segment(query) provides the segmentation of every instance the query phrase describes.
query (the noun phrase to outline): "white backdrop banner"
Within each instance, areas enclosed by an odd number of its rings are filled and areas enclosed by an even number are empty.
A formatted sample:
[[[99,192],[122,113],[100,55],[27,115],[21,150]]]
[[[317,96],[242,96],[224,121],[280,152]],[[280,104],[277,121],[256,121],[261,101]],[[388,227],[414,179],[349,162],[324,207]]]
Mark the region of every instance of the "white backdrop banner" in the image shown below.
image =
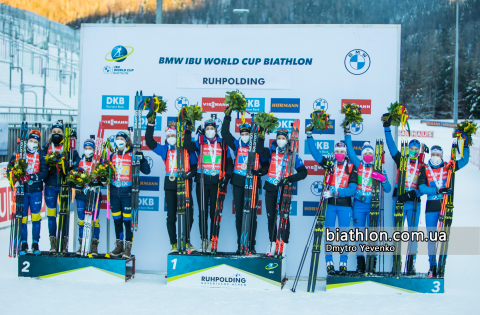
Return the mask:
[[[351,127],[354,146],[358,154],[364,141],[373,141],[384,134],[380,118],[390,104],[399,98],[400,25],[247,25],[243,26],[217,25],[112,25],[84,24],[82,28],[80,116],[80,142],[96,133],[100,119],[107,122],[106,138],[133,125],[134,94],[142,89],[144,95],[161,95],[167,102],[168,112],[158,118],[154,136],[157,142],[165,143],[164,128],[174,119],[180,107],[185,104],[203,104],[204,119],[214,118],[222,128],[225,92],[239,89],[248,97],[248,112],[272,112],[279,118],[281,127],[290,128],[294,118],[301,118],[300,155],[308,168],[309,176],[297,184],[291,208],[291,236],[287,251],[288,261],[287,275],[295,275],[319,200],[319,188],[323,178],[323,171],[314,161],[305,144],[306,136],[304,129],[314,108],[321,107],[327,110],[333,120],[332,128],[322,135],[314,134],[318,150],[325,154],[333,153],[334,143],[344,139],[341,123],[343,119],[340,109],[343,102],[354,102],[362,106],[364,124]],[[134,236],[133,252],[137,258],[137,269],[167,271],[167,256],[170,246],[166,228],[166,215],[163,186],[165,167],[160,157],[148,150],[143,140],[142,147],[153,171],[147,176],[141,174],[141,211],[139,217],[139,230]],[[233,214],[231,186],[228,188],[219,242],[219,251],[236,251],[235,218]],[[265,252],[268,247],[267,221],[262,191],[261,206],[258,212],[257,252]],[[200,241],[198,226],[198,209],[194,192],[195,208],[192,242],[198,248]],[[388,194],[385,204],[385,225],[391,224],[392,204]],[[394,182],[394,163],[387,155],[386,167],[390,181]],[[103,224],[100,251],[106,251],[105,229]],[[350,256],[348,270],[355,269],[356,259]],[[239,118],[230,128],[238,136]],[[325,267],[321,263],[319,275],[325,275]],[[112,222],[110,240],[115,239]],[[302,274],[307,275],[309,267],[305,267]],[[266,142],[270,142],[274,135],[269,135]],[[105,210],[100,218],[105,221]],[[144,118],[142,131],[146,126]]]

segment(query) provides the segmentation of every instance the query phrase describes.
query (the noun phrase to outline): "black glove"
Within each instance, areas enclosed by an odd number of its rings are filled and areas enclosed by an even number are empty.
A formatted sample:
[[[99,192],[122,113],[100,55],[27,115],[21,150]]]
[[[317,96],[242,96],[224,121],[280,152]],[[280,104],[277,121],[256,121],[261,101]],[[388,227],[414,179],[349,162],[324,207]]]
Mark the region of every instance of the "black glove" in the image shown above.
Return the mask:
[[[266,175],[264,173],[263,174],[261,169],[259,170],[252,169],[251,171],[252,175],[256,176],[260,176],[259,177]]]
[[[223,190],[224,189],[226,188],[230,179],[230,176],[228,175],[224,175],[226,176],[222,178],[219,183],[219,188]]]
[[[149,124],[155,125],[157,123],[156,121],[157,113],[156,113],[152,110],[148,112],[147,116],[147,120]]]
[[[424,153],[428,154],[429,152],[429,147],[425,144],[421,144],[423,145]]]
[[[144,154],[143,156],[143,152],[139,151],[138,150],[135,154],[135,156],[139,156],[140,157],[140,161],[142,164],[145,159]]]
[[[196,133],[197,134],[204,135],[204,130],[201,125],[197,128]]]
[[[231,111],[230,106],[229,106],[225,109],[224,114],[225,112],[225,116],[227,116],[231,117],[231,115],[232,109]]]
[[[289,176],[285,178],[283,178],[281,182],[280,182],[282,186],[285,185],[286,185],[290,184],[294,182],[294,178],[292,174],[291,176]]]
[[[83,193],[83,188],[84,188],[83,186],[75,185],[75,189],[77,192],[78,193]]]
[[[438,189],[437,187],[437,194],[442,194],[451,195],[453,193],[452,189],[448,188],[444,188]]]
[[[416,192],[414,190],[410,190],[403,194],[399,195],[397,199],[398,201],[403,203],[407,201],[413,201],[416,197]]]
[[[383,122],[383,126],[384,128],[392,126],[391,125],[392,118],[391,115],[388,113],[386,113],[381,116],[384,117],[389,116],[387,121],[385,121]]]
[[[107,184],[108,180],[108,178],[106,177],[100,177],[100,180],[103,186],[104,185],[105,186]]]
[[[188,173],[183,173],[183,178],[186,179],[190,179],[194,176],[193,175],[191,171],[186,172]]]
[[[188,127],[192,127],[193,125],[193,124],[190,120],[186,120],[186,126]]]
[[[97,187],[102,186],[102,183],[97,181],[92,181],[90,184],[91,187]]]

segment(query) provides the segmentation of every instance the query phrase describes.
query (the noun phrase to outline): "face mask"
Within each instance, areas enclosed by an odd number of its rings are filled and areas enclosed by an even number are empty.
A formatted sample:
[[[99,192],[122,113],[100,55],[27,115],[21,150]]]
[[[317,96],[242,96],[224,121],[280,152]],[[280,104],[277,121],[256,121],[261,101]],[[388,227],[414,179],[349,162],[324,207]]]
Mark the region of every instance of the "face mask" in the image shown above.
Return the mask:
[[[93,156],[94,151],[92,150],[84,150],[84,154],[86,158],[89,158]]]
[[[115,144],[116,144],[119,150],[123,150],[125,148],[126,142],[123,140],[115,140]]]
[[[207,130],[205,133],[205,134],[208,139],[212,139],[214,138],[216,133],[215,130]]]
[[[287,140],[281,139],[276,141],[278,142],[277,143],[278,147],[283,148],[286,146],[287,142]]]
[[[417,149],[409,149],[409,154],[411,158],[415,158],[419,156],[419,150]]]
[[[172,146],[174,146],[176,143],[176,137],[170,137],[168,138],[167,139],[167,143]]]
[[[336,153],[335,155],[335,159],[340,162],[342,162],[345,158],[345,154],[343,153]]]
[[[433,156],[432,158],[431,156],[430,163],[432,166],[436,166],[440,165],[443,161],[443,159],[442,158],[437,156]]]
[[[363,158],[364,161],[369,164],[373,161],[373,156],[371,155],[364,155]]]
[[[37,150],[38,146],[39,145],[31,142],[28,142],[27,145],[29,151],[33,152]]]
[[[248,144],[249,142],[250,136],[241,136],[241,140],[245,143]]]
[[[56,134],[52,135],[52,142],[55,144],[60,144],[63,139],[63,135],[59,134]]]

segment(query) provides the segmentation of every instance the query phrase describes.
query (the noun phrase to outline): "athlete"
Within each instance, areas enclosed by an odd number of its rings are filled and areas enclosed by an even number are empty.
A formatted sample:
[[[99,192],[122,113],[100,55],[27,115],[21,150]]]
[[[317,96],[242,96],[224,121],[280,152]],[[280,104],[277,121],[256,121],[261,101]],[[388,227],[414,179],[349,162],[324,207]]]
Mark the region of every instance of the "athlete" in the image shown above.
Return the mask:
[[[162,158],[165,163],[166,173],[164,181],[165,198],[167,209],[167,229],[171,246],[171,253],[178,252],[176,228],[177,214],[177,152],[176,148],[177,134],[176,128],[172,126],[167,127],[165,132],[166,140],[164,145],[156,142],[153,137],[155,124],[148,123],[145,136],[146,144],[151,150]],[[192,179],[197,173],[197,158],[196,153],[189,153],[187,150],[185,156],[185,172],[182,177],[188,182],[190,196],[192,196],[192,188],[193,184]],[[193,203],[190,202],[188,227],[186,248],[192,252],[197,250],[191,245],[190,238],[190,234],[193,223]]]
[[[80,246],[75,255],[81,255],[82,242],[84,230],[84,225],[86,202],[86,193],[85,186],[78,186],[74,185],[75,191],[75,198],[77,206],[78,223],[79,231],[79,242]],[[95,140],[87,139],[84,143],[84,152],[78,166],[78,169],[82,169],[88,173],[91,173],[93,167],[92,163],[95,147]],[[98,248],[100,232],[99,214],[102,198],[101,191],[98,195],[98,200],[96,205],[97,209],[97,218],[95,222],[93,222],[93,216],[92,221],[93,234],[91,242],[91,246],[90,250],[93,257],[98,255]],[[102,182],[92,182],[88,185],[100,186],[105,185],[107,181],[106,177]]]
[[[45,201],[47,213],[50,241],[50,252],[55,254],[57,241],[56,235],[57,229],[57,203],[61,187],[61,179],[65,177],[71,169],[65,161],[65,173],[63,172],[63,168],[49,167],[47,179],[44,179],[45,187]],[[48,141],[43,147],[43,151],[46,155],[53,152],[58,152],[63,154],[64,128],[62,121],[58,121],[52,125],[52,131]],[[80,158],[76,149],[73,149],[73,154],[72,159],[74,164],[73,169],[78,165]],[[62,252],[66,252],[67,241],[62,242],[64,246],[61,250]]]
[[[443,149],[437,145],[431,146],[431,157],[428,163],[422,168],[418,182],[421,193],[427,195],[427,201],[426,205],[425,218],[428,234],[432,233],[436,231],[442,206],[442,201],[445,195],[451,195],[454,190],[445,187],[447,181],[448,165],[443,159]],[[428,273],[429,277],[437,277],[437,265],[435,249],[436,242],[428,241],[428,248],[430,268]],[[465,146],[463,150],[463,158],[454,162],[455,172],[461,169],[467,165],[469,161],[469,149],[467,145],[467,141],[465,141]]]
[[[362,158],[361,161],[356,155],[352,143],[350,131],[346,131],[345,134],[345,141],[347,148],[347,154],[350,161],[354,164],[357,169],[358,182],[354,197],[353,214],[353,224],[356,229],[363,230],[365,229],[368,223],[371,209],[371,204],[373,185],[373,179],[381,182],[384,190],[388,194],[391,190],[391,186],[388,180],[385,169],[382,174],[373,171],[374,156],[375,152],[374,149],[369,142],[365,142],[362,148],[361,154]],[[365,257],[361,251],[357,251],[357,273],[365,273]],[[373,272],[375,272],[376,267],[376,258],[375,256]],[[357,247],[359,248],[359,242],[356,243]]]
[[[132,170],[133,147],[129,135],[125,132],[121,131],[116,134],[115,142],[116,151],[111,157],[111,161],[115,167],[116,173],[116,177],[114,182],[110,184],[110,199],[112,215],[114,220],[116,239],[116,248],[109,254],[115,257],[120,256],[124,258],[130,258],[131,256],[133,233],[131,229],[131,218]],[[140,171],[147,176],[150,172],[150,167],[142,152],[138,151],[136,155],[140,156]],[[125,245],[124,242],[124,235],[125,237]]]
[[[231,183],[233,186],[233,196],[235,207],[235,214],[237,237],[237,254],[241,253],[240,252],[241,236],[242,232],[244,197],[248,155],[249,143],[251,126],[247,123],[240,125],[239,129],[240,133],[240,139],[235,139],[230,131],[231,115],[231,111],[227,111],[229,114],[225,116],[221,132],[223,139],[234,152],[234,168]],[[261,179],[260,177],[267,174],[269,164],[267,159],[263,157],[259,157],[261,167],[258,171],[252,168],[252,174],[257,176],[257,190],[256,195],[258,196],[261,184]],[[257,214],[255,210],[252,214],[253,218],[253,223],[251,233],[251,246],[250,250],[252,254],[256,253],[255,247],[256,241],[255,242],[257,226]]]
[[[41,215],[40,213],[42,205],[43,189],[43,181],[48,175],[48,167],[45,163],[45,153],[39,149],[40,145],[41,133],[37,130],[32,130],[29,134],[26,148],[27,160],[27,167],[25,176],[19,178],[15,184],[15,186],[23,185],[24,191],[24,198],[23,213],[21,235],[21,244],[20,255],[25,255],[28,249],[28,244],[27,240],[28,236],[27,225],[28,213],[30,208],[32,223],[32,250],[35,255],[40,255],[39,244],[41,224]],[[16,159],[16,153],[10,158],[10,163]]]
[[[345,143],[339,142],[334,146],[334,176],[330,184],[329,190],[325,192],[323,196],[327,199],[325,219],[325,227],[334,232],[337,218],[338,218],[338,226],[341,232],[346,231],[350,225],[352,210],[352,202],[351,197],[355,194],[358,182],[358,178],[355,166],[347,159],[347,149]],[[327,168],[327,159],[317,150],[312,134],[314,126],[310,125],[307,128],[307,143],[310,152],[317,163],[324,168]],[[339,274],[344,275],[347,273],[347,265],[348,255],[345,253],[340,256]],[[325,255],[327,269],[327,273],[331,275],[335,274],[332,254]],[[341,242],[342,247],[349,242]]]
[[[197,141],[193,142],[191,138],[191,130],[185,130],[184,147],[191,152],[199,152],[199,162],[200,172],[195,176],[197,202],[200,210],[201,208],[201,187],[200,182],[203,171],[204,209],[209,215],[212,224],[214,218],[216,207],[217,197],[219,188],[225,188],[231,178],[233,171],[233,162],[229,150],[227,150],[227,157],[223,156],[223,146],[228,145],[217,135],[217,128],[215,120],[211,119],[205,121],[204,126],[204,137],[202,134]],[[206,227],[208,226],[208,215],[206,214],[203,220],[200,212],[199,217],[199,224],[202,243],[200,252],[211,252],[211,237],[213,224],[210,225],[210,238]],[[222,159],[226,159],[226,164],[225,175],[220,181],[219,177],[222,161]],[[191,122],[186,123],[191,125]]]
[[[392,157],[397,166],[397,173],[395,187],[393,193],[393,199],[392,222],[394,222],[395,207],[397,200],[404,203],[404,211],[402,225],[406,216],[409,232],[416,231],[418,227],[421,209],[421,194],[418,188],[418,179],[422,166],[423,168],[424,155],[421,151],[422,146],[416,138],[409,141],[408,148],[407,175],[405,181],[405,193],[397,197],[398,182],[401,154],[398,150],[393,138],[390,127],[392,118],[390,116],[383,124],[387,146]],[[416,275],[415,264],[418,245],[417,242],[410,242],[409,258],[407,256],[407,275]],[[389,116],[388,112],[382,116]]]
[[[287,169],[282,173],[282,165],[285,164],[288,154],[286,151],[287,145],[289,142],[287,129],[282,128],[277,130],[276,139],[269,147],[264,147],[265,139],[258,139],[256,151],[260,156],[269,159],[269,168],[264,186],[265,194],[265,200],[268,222],[268,228],[270,244],[270,254],[275,254],[276,240],[277,234],[276,219],[277,215],[276,211],[278,192],[281,186],[300,181],[307,177],[307,170],[298,154],[296,155],[295,164],[296,173],[287,177]],[[289,240],[290,228],[290,220],[288,220],[286,227],[283,252],[282,254],[285,258],[286,252],[286,248]]]

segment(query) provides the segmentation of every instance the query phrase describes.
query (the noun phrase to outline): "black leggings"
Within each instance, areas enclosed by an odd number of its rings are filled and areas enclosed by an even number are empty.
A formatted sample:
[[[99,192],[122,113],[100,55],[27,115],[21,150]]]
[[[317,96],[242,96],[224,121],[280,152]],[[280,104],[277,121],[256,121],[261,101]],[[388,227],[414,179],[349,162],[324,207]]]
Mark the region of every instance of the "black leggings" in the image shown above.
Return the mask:
[[[265,191],[265,201],[267,213],[268,223],[268,229],[269,237],[271,242],[275,242],[277,234],[277,226],[278,224],[276,208],[278,192],[276,191]],[[285,233],[285,238],[282,240],[286,243],[288,243],[290,231],[290,220],[288,220]]]
[[[233,186],[233,196],[235,207],[236,230],[237,232],[237,243],[239,246],[242,231],[243,215],[244,197],[245,187]],[[251,214],[253,215],[252,219],[253,223],[251,234],[251,244],[254,245],[256,244],[255,237],[256,239],[257,221],[257,212],[256,210]],[[257,190],[257,200],[258,196],[259,190]]]
[[[204,201],[205,217],[202,223],[201,214],[201,194],[200,190],[201,186],[198,182],[196,188],[197,201],[199,209],[199,225],[201,238],[210,240],[207,229],[208,225],[208,216],[210,216],[210,222],[212,222],[215,214],[217,198],[218,190],[218,184],[210,184],[204,185]],[[210,237],[212,233],[212,229],[213,225],[211,223],[210,228]]]
[[[165,190],[165,196],[167,211],[167,218],[166,222],[168,234],[169,236],[170,244],[176,244],[177,242],[176,226],[177,218],[177,190]],[[187,209],[187,213],[188,217],[187,219],[189,224],[187,235],[187,242],[190,243],[190,234],[193,223],[193,203],[192,205],[193,200],[191,192],[192,189],[190,187],[190,209]]]

